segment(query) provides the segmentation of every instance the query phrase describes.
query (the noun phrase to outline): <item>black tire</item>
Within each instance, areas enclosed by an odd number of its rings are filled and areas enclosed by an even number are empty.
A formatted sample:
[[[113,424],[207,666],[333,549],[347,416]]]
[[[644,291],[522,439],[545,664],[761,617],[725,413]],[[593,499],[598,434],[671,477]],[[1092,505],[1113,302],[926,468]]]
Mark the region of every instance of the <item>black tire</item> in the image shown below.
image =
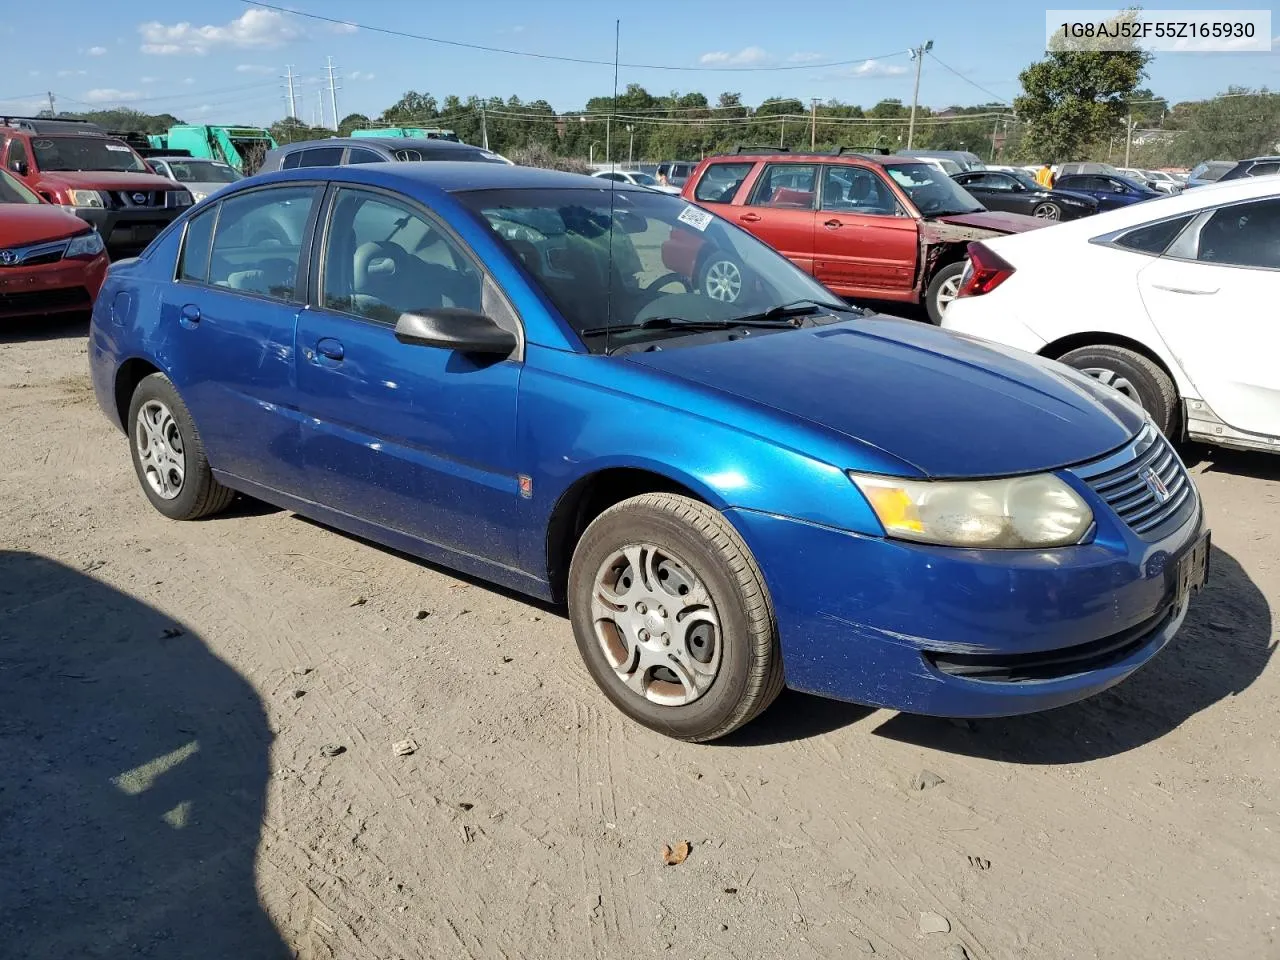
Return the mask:
[[[716,249],[702,262],[697,271],[696,290],[709,298],[728,303],[737,303],[745,293],[746,272],[742,263],[737,257]],[[722,277],[732,277],[734,270],[739,280],[736,289],[729,295],[724,283],[720,282]]]
[[[568,606],[579,651],[592,677],[608,697],[623,713],[649,728],[678,739],[700,742],[721,738],[754,718],[773,702],[783,687],[783,667],[772,606],[762,574],[746,545],[721,513],[701,502],[676,494],[654,493],[628,499],[603,512],[588,527],[576,547],[569,573]],[[596,635],[591,604],[598,570],[623,546],[643,542],[671,552],[688,565],[708,590],[720,622],[721,662],[712,685],[697,699],[682,705],[657,705],[627,687],[612,668]]]
[[[939,269],[934,275],[927,289],[925,300],[925,305],[930,321],[935,325],[940,325],[946,308],[939,301],[945,286],[953,282],[964,272],[965,261],[959,261],[947,265]]]
[[[1059,361],[1081,371],[1086,372],[1108,385],[1127,384],[1121,391],[1141,405],[1167,437],[1176,441],[1181,428],[1178,419],[1178,395],[1176,387],[1169,375],[1156,363],[1147,356],[1126,348],[1105,344],[1074,349],[1058,357]],[[1103,372],[1111,376],[1101,376],[1093,371]]]
[[[1061,221],[1063,217],[1062,207],[1057,203],[1048,201],[1037,204],[1032,213],[1034,217],[1051,221]]]
[[[137,386],[130,403],[127,426],[132,461],[143,492],[160,513],[173,520],[193,520],[225,510],[235,497],[235,492],[215,480],[204,452],[202,442],[188,409],[170,380],[160,372],[144,378]],[[156,491],[148,477],[140,454],[139,437],[139,413],[149,401],[158,401],[168,409],[177,432],[185,465],[182,482],[175,497],[166,498]]]

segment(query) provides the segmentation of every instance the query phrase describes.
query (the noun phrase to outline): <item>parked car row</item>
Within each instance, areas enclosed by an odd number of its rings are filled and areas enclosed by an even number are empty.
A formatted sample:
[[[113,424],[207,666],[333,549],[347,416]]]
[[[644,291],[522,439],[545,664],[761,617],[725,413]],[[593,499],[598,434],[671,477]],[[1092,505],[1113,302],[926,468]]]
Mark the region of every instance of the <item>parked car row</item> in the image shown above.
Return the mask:
[[[1112,687],[1157,655],[1178,631],[1207,570],[1209,538],[1194,481],[1152,420],[1122,392],[1052,361],[850,306],[830,291],[914,299],[964,270],[968,302],[995,301],[1002,288],[963,254],[1072,231],[1083,237],[1142,206],[1041,229],[1048,220],[987,211],[938,168],[909,157],[777,154],[707,158],[675,197],[628,183],[490,163],[302,164],[224,186],[164,229],[142,256],[112,265],[92,315],[88,363],[103,413],[124,433],[142,492],[161,514],[180,521],[217,513],[242,492],[360,536],[567,607],[579,653],[602,693],[633,720],[683,740],[714,740],[758,716],[784,687],[885,707],[941,716],[1000,716],[1060,706]],[[1063,300],[1062,257],[1050,241],[1039,261],[1059,271],[1034,287]],[[1228,222],[1219,243],[1238,248]]]

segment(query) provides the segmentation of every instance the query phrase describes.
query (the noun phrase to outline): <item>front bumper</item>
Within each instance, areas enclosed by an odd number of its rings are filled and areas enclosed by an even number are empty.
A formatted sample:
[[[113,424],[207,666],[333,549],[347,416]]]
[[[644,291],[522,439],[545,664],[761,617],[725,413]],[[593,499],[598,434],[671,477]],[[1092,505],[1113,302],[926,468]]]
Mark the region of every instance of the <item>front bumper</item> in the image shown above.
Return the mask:
[[[49,264],[0,268],[0,318],[86,312],[91,308],[105,277],[108,265],[107,254],[101,253],[91,259],[78,258],[64,259]]]
[[[1158,542],[1146,542],[1113,519],[1100,518],[1098,534],[1090,544],[1044,551],[966,550],[925,546],[860,535],[777,516],[736,509],[727,512],[760,563],[774,603],[788,687],[801,691],[918,714],[954,717],[1006,716],[1043,710],[1087,698],[1125,679],[1164,648],[1182,624],[1188,603],[1175,604],[1177,561],[1199,542],[1205,527],[1198,502],[1192,519]]]
[[[67,207],[76,215],[95,227],[112,253],[127,251],[136,252],[142,250],[170,223],[184,212],[186,208],[107,209],[92,207]]]

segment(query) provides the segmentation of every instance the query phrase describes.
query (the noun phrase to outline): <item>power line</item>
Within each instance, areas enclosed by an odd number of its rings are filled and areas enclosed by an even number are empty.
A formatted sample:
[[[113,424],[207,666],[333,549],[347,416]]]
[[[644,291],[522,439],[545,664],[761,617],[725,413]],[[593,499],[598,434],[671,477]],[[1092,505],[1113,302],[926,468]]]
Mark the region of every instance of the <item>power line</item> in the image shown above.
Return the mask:
[[[931,51],[926,51],[927,54],[947,70],[958,78],[993,98],[995,102],[1010,106],[1010,104],[1002,97],[967,77],[941,60]]]
[[[615,61],[547,54],[435,37],[329,17],[279,6],[258,0],[241,0],[242,3],[281,13],[406,39],[414,39],[454,47],[550,61],[614,67]],[[739,66],[716,66],[712,65],[686,66],[663,64],[620,63],[616,66],[639,69],[696,72],[774,72],[822,69],[882,60],[904,55],[903,51],[898,50],[890,53],[844,60],[802,64]]]

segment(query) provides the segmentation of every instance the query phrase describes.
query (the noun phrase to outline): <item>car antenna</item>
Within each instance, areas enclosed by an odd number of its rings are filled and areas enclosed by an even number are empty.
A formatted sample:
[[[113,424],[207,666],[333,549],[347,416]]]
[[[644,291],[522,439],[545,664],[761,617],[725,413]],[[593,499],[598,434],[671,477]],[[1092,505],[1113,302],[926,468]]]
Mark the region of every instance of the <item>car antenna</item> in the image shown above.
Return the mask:
[[[612,289],[614,281],[613,255],[615,219],[615,210],[616,180],[609,177],[610,191],[610,209],[608,247],[606,296],[606,325],[604,353],[607,357],[610,353],[610,334],[613,323],[612,302]],[[611,128],[612,120],[616,115],[618,87],[620,39],[620,19],[615,19],[615,48],[613,92],[609,119],[606,124],[606,165],[611,161]]]

